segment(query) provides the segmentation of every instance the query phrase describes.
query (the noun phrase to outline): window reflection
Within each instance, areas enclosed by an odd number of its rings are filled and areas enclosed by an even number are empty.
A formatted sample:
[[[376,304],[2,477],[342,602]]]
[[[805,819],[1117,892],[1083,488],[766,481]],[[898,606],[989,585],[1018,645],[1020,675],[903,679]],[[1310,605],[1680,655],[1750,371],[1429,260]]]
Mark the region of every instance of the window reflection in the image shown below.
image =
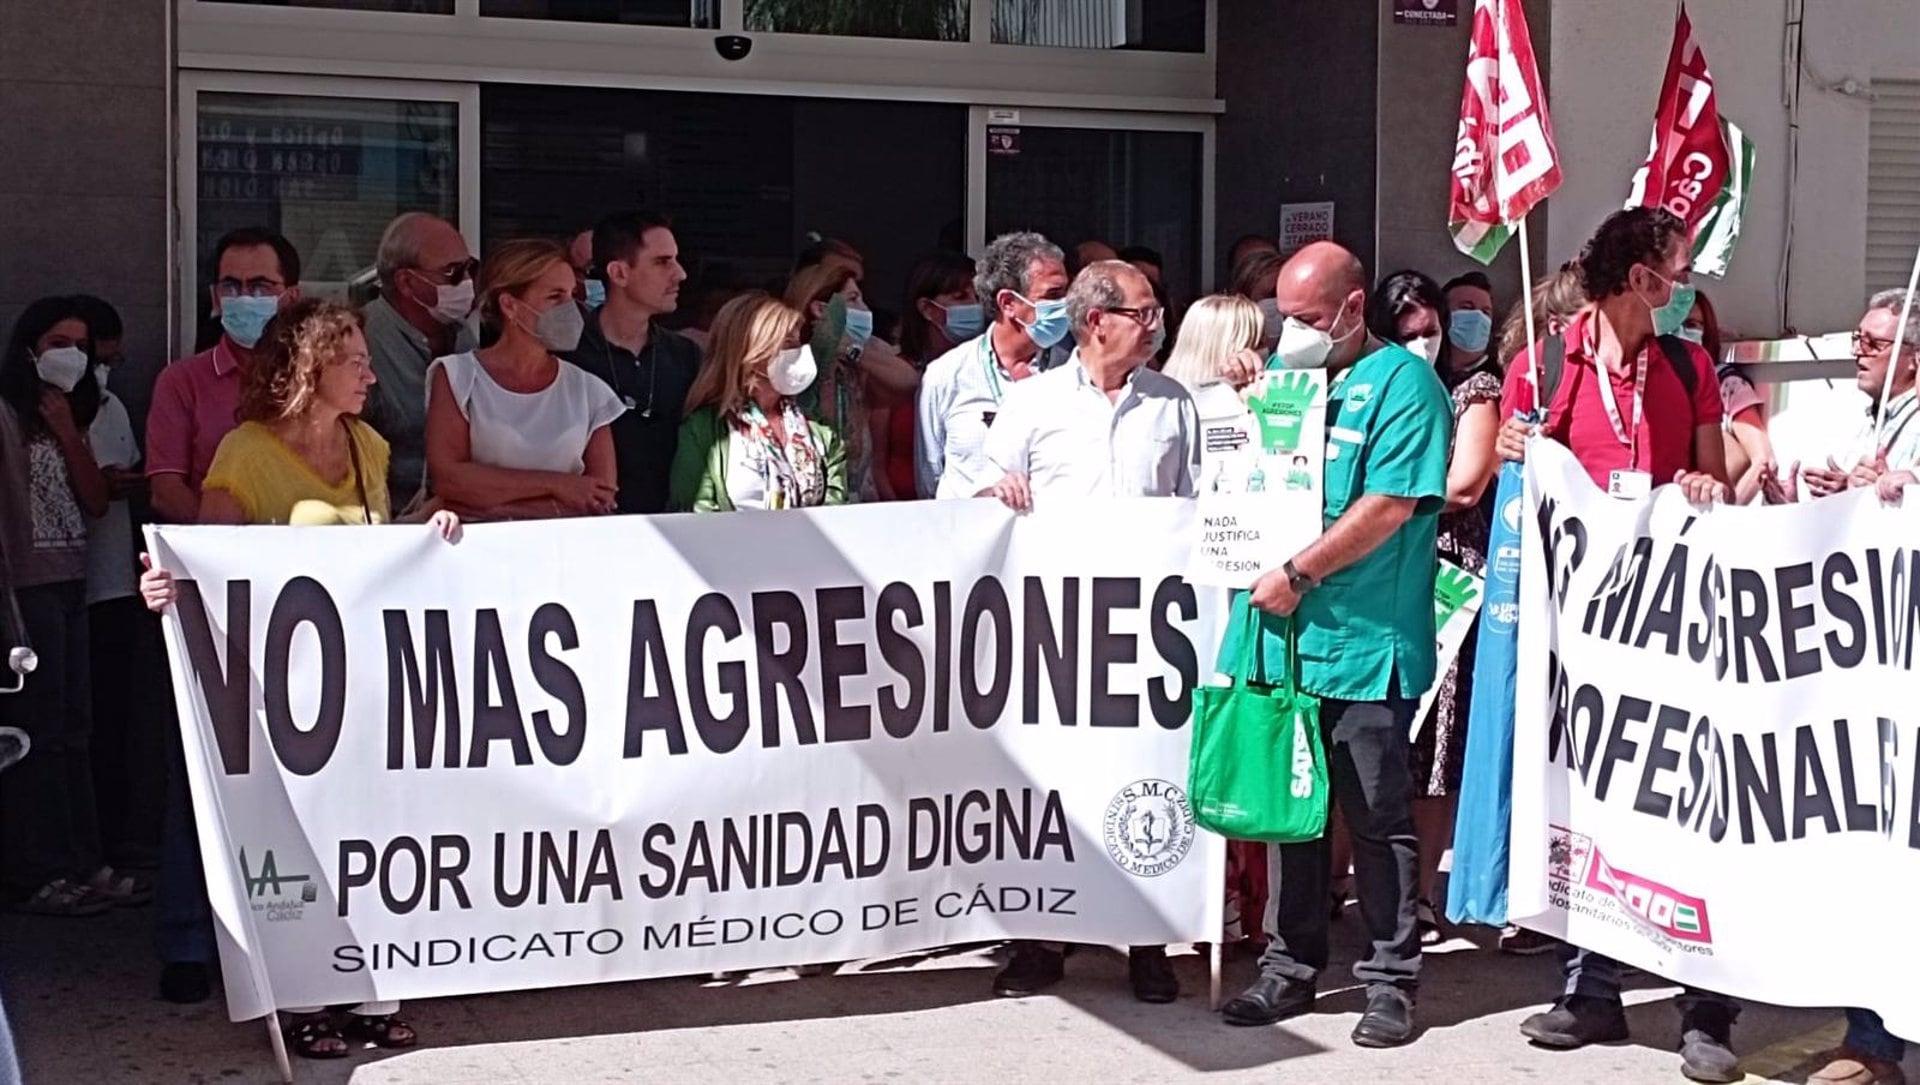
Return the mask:
[[[995,43],[1066,48],[1147,50],[1152,51],[1205,52],[1206,0],[992,0],[992,39]]]
[[[485,16],[631,25],[700,28],[718,27],[718,0],[481,0],[480,15]]]
[[[840,35],[845,36],[946,41],[966,41],[969,35],[969,0],[745,0],[746,28],[753,31]]]

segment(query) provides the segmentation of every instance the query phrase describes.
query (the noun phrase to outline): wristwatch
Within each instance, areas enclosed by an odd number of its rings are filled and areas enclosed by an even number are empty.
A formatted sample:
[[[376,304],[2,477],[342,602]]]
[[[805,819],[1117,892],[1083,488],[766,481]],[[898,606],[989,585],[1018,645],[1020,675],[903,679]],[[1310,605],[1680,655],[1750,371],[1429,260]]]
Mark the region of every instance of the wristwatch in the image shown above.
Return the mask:
[[[1299,569],[1291,558],[1283,566],[1283,571],[1287,576],[1290,586],[1297,595],[1304,595],[1317,585],[1313,577]]]

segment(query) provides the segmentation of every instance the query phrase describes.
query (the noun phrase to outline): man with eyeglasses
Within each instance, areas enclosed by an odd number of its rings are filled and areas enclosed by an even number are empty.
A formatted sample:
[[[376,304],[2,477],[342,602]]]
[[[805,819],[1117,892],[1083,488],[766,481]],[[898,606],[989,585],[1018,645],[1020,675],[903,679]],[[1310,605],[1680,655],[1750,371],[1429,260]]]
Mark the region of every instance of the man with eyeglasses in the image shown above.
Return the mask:
[[[299,297],[300,259],[293,245],[277,232],[250,226],[223,235],[213,249],[214,278],[210,290],[212,312],[223,332],[213,348],[169,364],[156,381],[147,423],[146,467],[155,517],[163,522],[190,524],[198,520],[201,485],[222,439],[235,427],[243,380],[268,321],[283,307]],[[211,916],[182,757],[176,742],[170,752],[160,874],[155,901],[155,945],[162,962],[161,997],[173,1003],[196,1003],[209,998],[215,945]]]
[[[365,335],[376,380],[369,393],[363,416],[390,444],[389,491],[395,511],[407,509],[422,488],[425,474],[426,371],[434,359],[474,349],[476,336],[468,320],[474,306],[478,265],[460,231],[445,220],[424,212],[407,212],[394,219],[383,232],[375,260],[381,294],[364,307]]]
[[[192,524],[198,519],[200,486],[221,439],[235,426],[242,379],[268,322],[281,308],[299,298],[300,258],[293,245],[277,232],[250,226],[221,236],[213,251],[214,275],[210,290],[211,312],[223,332],[212,348],[170,364],[157,379],[147,422],[147,467],[155,516],[164,522]]]
[[[1825,466],[1790,467],[1784,478],[1769,467],[1761,471],[1762,492],[1769,503],[1793,502],[1801,497],[1796,474],[1807,493],[1816,498],[1839,493],[1851,487],[1872,486],[1885,474],[1911,470],[1920,465],[1920,392],[1916,392],[1916,360],[1920,358],[1920,305],[1915,306],[1902,339],[1899,358],[1893,358],[1894,341],[1905,302],[1905,292],[1896,288],[1873,295],[1852,337],[1857,385],[1865,396],[1865,416],[1859,429],[1839,452],[1827,458]],[[1888,393],[1884,424],[1876,432],[1876,421],[1883,389]]]
[[[1066,314],[1079,344],[1075,362],[1027,378],[1008,388],[984,443],[989,477],[979,496],[993,495],[1018,512],[1057,497],[1194,496],[1199,468],[1200,434],[1196,408],[1181,384],[1146,367],[1165,315],[1146,276],[1128,263],[1105,259],[1080,271],[1065,296]],[[1036,942],[1016,943],[1011,960],[994,981],[995,994],[1017,997],[1035,993],[1062,979],[1065,948]],[[1177,998],[1180,986],[1161,946],[1134,946],[1129,953],[1129,981],[1136,999],[1163,1004]]]

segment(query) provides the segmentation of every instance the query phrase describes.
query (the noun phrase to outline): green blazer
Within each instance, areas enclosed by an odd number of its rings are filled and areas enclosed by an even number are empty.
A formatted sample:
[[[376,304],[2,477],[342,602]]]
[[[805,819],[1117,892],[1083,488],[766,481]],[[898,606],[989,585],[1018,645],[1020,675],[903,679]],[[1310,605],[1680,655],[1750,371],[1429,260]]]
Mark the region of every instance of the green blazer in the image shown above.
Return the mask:
[[[681,424],[669,479],[669,510],[683,512],[735,511],[728,490],[727,475],[731,457],[729,427],[722,422],[714,407],[705,407],[686,417]],[[841,505],[847,501],[847,473],[845,449],[836,432],[829,426],[809,420],[811,432],[823,451],[822,464],[825,475],[825,505]]]

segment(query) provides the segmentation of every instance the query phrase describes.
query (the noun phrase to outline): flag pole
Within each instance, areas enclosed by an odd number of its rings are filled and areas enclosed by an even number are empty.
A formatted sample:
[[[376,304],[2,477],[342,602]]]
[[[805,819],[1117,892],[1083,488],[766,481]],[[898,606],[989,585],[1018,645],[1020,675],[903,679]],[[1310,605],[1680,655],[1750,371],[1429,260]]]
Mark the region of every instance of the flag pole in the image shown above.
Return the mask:
[[[1874,430],[1875,438],[1874,457],[1878,458],[1893,377],[1905,339],[1905,335],[1912,312],[1916,288],[1920,288],[1920,250],[1917,250],[1914,264],[1906,288],[1898,324],[1880,394]]]
[[[1526,356],[1528,360],[1528,375],[1532,390],[1532,403],[1534,414],[1538,416],[1542,408],[1540,386],[1540,377],[1537,353],[1534,348],[1537,342],[1534,314],[1534,277],[1532,271],[1527,220],[1531,215],[1524,215],[1519,219],[1517,238],[1519,250],[1523,291],[1523,317],[1526,334]],[[1916,274],[1920,274],[1920,263],[1916,263]]]
[[[1528,360],[1528,375],[1532,390],[1532,408],[1536,418],[1542,411],[1539,366],[1535,346],[1538,342],[1535,325],[1533,297],[1534,287],[1527,220],[1531,213],[1521,215],[1517,224],[1517,239],[1519,244],[1523,297],[1523,318],[1526,335],[1526,356]],[[1496,33],[1496,49],[1504,57],[1511,48],[1507,25],[1507,6],[1504,2],[1495,5]]]

